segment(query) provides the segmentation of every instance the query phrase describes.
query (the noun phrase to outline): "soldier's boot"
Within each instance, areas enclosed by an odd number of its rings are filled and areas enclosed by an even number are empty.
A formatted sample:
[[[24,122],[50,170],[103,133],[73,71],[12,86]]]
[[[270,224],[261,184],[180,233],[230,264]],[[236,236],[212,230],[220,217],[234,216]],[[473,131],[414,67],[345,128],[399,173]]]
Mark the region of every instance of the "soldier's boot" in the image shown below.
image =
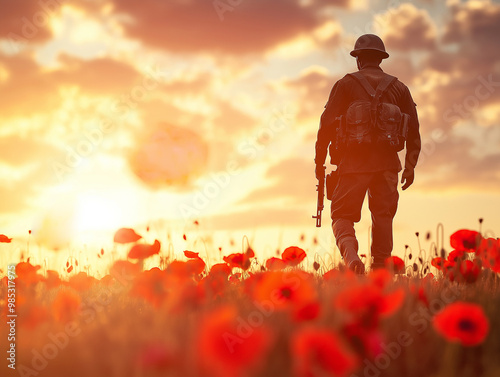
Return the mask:
[[[337,245],[347,267],[351,270],[358,274],[363,274],[365,271],[365,267],[358,255],[358,243],[355,234],[353,222],[345,219],[338,219],[332,224],[333,232],[336,239]]]

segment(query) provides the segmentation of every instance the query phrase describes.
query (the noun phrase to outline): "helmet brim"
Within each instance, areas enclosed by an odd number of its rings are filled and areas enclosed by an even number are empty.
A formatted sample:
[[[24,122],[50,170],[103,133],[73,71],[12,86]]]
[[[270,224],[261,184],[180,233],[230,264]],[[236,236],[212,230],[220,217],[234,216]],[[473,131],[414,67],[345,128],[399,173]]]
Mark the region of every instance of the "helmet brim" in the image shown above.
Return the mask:
[[[359,48],[351,51],[350,54],[351,56],[356,57],[366,51],[366,52],[369,51],[378,53],[382,59],[385,59],[389,57],[389,55],[386,51],[374,48]]]

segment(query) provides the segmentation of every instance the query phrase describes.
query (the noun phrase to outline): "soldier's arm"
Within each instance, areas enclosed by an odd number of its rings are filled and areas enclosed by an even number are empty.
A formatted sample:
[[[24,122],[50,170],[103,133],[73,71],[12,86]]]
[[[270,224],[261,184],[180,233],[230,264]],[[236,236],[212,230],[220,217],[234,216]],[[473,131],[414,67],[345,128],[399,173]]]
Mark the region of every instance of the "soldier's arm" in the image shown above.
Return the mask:
[[[334,128],[334,124],[336,113],[336,105],[338,102],[337,98],[339,90],[340,84],[338,81],[332,89],[327,104],[325,105],[325,109],[321,117],[320,122],[315,149],[316,150],[315,161],[316,165],[324,165],[328,151],[328,147],[334,135],[335,130]]]
[[[406,146],[405,169],[409,169],[413,170],[417,164],[417,163],[421,148],[421,140],[419,130],[419,125],[418,116],[415,104],[408,88],[406,88],[404,102],[403,112],[408,114],[410,118],[408,126],[408,136],[406,142]]]

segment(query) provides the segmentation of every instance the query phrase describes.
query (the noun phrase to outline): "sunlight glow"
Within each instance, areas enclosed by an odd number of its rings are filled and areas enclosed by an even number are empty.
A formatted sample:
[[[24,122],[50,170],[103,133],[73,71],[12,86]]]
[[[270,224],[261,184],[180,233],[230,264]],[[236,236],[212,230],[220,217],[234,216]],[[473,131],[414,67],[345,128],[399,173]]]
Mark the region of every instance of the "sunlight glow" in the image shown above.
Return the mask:
[[[121,217],[121,210],[119,205],[113,198],[93,193],[80,194],[77,200],[75,216],[75,227],[77,232],[112,230],[119,228],[122,220]]]
[[[0,83],[7,81],[10,75],[6,68],[1,65],[0,66]]]

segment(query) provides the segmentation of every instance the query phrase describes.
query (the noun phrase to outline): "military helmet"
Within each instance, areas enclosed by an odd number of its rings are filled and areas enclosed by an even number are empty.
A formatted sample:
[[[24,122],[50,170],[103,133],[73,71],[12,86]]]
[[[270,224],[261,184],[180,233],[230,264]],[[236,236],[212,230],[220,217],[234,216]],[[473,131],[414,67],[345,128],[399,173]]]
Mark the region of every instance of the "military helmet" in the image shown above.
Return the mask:
[[[384,44],[381,38],[376,35],[372,34],[365,34],[360,36],[355,43],[354,48],[350,53],[351,56],[356,57],[364,51],[374,51],[378,52],[383,59],[388,58],[389,54],[386,52]]]

